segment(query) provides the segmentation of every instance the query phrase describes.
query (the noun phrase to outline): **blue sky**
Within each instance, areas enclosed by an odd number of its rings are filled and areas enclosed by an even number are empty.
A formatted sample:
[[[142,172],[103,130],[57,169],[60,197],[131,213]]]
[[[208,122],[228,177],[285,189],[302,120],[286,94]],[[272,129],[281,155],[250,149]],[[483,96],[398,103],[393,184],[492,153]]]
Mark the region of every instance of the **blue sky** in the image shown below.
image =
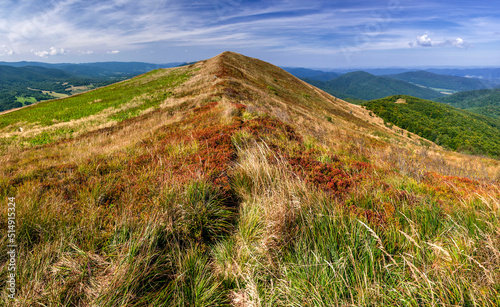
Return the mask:
[[[348,1],[290,0],[286,1],[202,0],[183,1],[123,0],[100,1],[94,0],[26,0],[16,1],[0,0],[0,61],[88,62],[105,61],[137,61],[161,63],[206,59],[228,50],[259,58],[277,65],[326,68],[389,67],[485,66],[500,67],[500,3],[492,0],[424,1],[410,0],[354,0]]]

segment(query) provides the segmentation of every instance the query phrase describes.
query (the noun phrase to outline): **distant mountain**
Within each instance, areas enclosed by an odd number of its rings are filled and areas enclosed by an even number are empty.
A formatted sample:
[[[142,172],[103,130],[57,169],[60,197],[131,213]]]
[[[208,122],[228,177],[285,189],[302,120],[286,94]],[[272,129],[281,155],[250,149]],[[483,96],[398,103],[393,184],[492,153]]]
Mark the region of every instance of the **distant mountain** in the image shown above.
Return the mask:
[[[341,74],[344,74],[352,72],[361,71],[367,72],[374,75],[379,76],[387,75],[392,74],[397,74],[405,72],[412,71],[412,70],[405,68],[399,68],[395,67],[397,68],[364,68],[344,69],[336,69],[336,73],[337,72]]]
[[[85,63],[78,64],[62,63],[55,64],[39,62],[29,62],[23,61],[21,62],[0,62],[0,64],[15,67],[20,67],[33,66],[58,69],[77,76],[84,77],[98,77],[102,78],[119,77],[124,77],[122,76],[130,77],[156,69],[161,68],[168,68],[185,64],[181,62],[162,64],[156,64],[140,62],[107,62]]]
[[[403,95],[397,95],[377,100],[369,101],[364,105],[387,122],[398,126],[445,147],[454,150],[475,154],[485,154],[494,157],[500,157],[500,119],[481,115],[465,110],[455,108],[441,103]]]
[[[353,98],[365,100],[370,100],[377,99],[392,95],[404,94],[419,97],[426,99],[432,99],[443,95],[436,91],[418,86],[408,82],[387,77],[375,76],[366,72],[358,71],[345,74],[331,80],[325,82],[308,79],[304,80],[335,96],[341,98]]]
[[[459,92],[452,95],[438,98],[436,101],[448,104],[455,107],[465,109],[477,113],[489,116],[500,117],[500,89],[484,89],[480,90],[469,91]]]
[[[450,90],[453,91],[464,91],[488,88],[492,87],[492,84],[484,80],[447,75],[436,74],[431,72],[419,70],[421,71],[406,72],[399,74],[387,75],[387,77],[409,82],[418,85],[442,91]]]
[[[13,85],[18,85],[19,83],[34,82],[61,81],[64,79],[67,79],[71,77],[71,75],[61,70],[30,66],[24,67],[15,67],[0,65],[0,84],[4,90],[6,86]]]
[[[479,68],[457,69],[446,69],[432,68],[430,69],[426,69],[426,71],[438,74],[451,75],[455,76],[468,77],[483,79],[489,80],[493,80],[500,81],[500,68]]]
[[[335,78],[342,75],[336,72],[330,72],[318,70],[309,69],[305,68],[300,68],[284,67],[283,69],[295,76],[299,78],[306,78],[314,80],[325,81],[327,81]]]

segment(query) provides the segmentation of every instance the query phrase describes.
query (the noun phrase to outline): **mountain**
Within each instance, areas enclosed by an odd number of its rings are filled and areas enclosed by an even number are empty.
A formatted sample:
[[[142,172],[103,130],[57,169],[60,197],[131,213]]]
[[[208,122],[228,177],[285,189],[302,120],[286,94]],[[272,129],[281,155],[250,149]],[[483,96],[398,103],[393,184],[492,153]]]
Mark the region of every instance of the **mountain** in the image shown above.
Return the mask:
[[[314,80],[325,81],[327,81],[335,78],[339,76],[340,76],[340,74],[336,72],[327,72],[318,70],[314,70],[305,68],[301,68],[283,67],[284,70],[299,78],[306,78]]]
[[[335,70],[341,74],[344,74],[352,72],[362,71],[378,76],[382,76],[392,74],[397,74],[405,72],[412,71],[411,70],[407,68],[403,68],[394,67],[390,68],[359,68],[341,69],[337,69]]]
[[[500,68],[470,68],[452,69],[434,68],[430,68],[432,69],[427,69],[427,71],[438,74],[458,76],[465,77],[497,81],[497,84],[500,80]]]
[[[500,161],[448,151],[401,128],[385,126],[382,119],[365,108],[342,101],[268,63],[228,51],[212,58],[182,67],[155,70],[128,80],[66,98],[43,102],[0,115],[0,194],[4,199],[2,227],[11,231],[0,232],[2,254],[0,266],[7,287],[0,299],[4,306],[330,306],[469,305],[498,306],[500,226],[498,200],[500,196]],[[8,274],[15,263],[15,276]],[[15,301],[7,296],[15,290]]]
[[[388,77],[412,83],[418,85],[444,92],[447,91],[464,91],[489,88],[493,85],[485,81],[473,78],[469,78],[446,75],[442,75],[420,70],[420,71],[407,72],[398,74],[388,75],[386,76]]]
[[[474,154],[480,154],[489,155],[495,157],[500,157],[500,119],[488,117],[464,110],[454,108],[444,104],[403,95],[402,94],[368,102],[364,105],[387,122],[417,134],[436,143],[448,148]]]
[[[341,98],[352,98],[366,100],[371,100],[385,97],[391,95],[403,94],[420,97],[427,99],[435,98],[442,95],[434,90],[425,88],[403,81],[387,77],[375,76],[366,72],[358,71],[345,74],[326,82],[319,81],[308,79],[306,81],[331,94],[336,95]]]
[[[103,78],[122,77],[129,77],[139,75],[137,74],[145,73],[154,69],[174,67],[185,63],[179,62],[163,64],[158,64],[139,62],[106,62],[84,63],[75,64],[73,63],[57,63],[57,64],[38,62],[31,62],[24,61],[20,62],[0,62],[1,65],[16,67],[24,67],[28,66],[35,67],[40,67],[58,69],[73,75],[81,77]]]

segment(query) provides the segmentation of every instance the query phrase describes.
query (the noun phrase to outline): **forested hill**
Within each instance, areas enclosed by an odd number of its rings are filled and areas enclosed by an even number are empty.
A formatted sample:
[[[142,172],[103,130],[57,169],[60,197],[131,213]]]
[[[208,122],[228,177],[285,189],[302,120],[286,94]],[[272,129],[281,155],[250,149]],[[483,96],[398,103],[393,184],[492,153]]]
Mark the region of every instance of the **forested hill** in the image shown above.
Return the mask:
[[[449,96],[437,98],[436,101],[448,104],[458,108],[467,109],[473,112],[489,116],[500,118],[500,89],[484,89],[480,90],[468,91],[463,92],[459,92]]]
[[[379,99],[391,95],[404,94],[419,97],[426,99],[432,99],[443,95],[434,90],[417,86],[408,82],[387,77],[376,76],[366,72],[358,71],[345,74],[328,81],[322,81],[307,79],[304,80],[317,87],[337,97],[344,98],[355,98],[365,100]]]
[[[109,80],[85,77],[78,77],[62,70],[37,66],[15,67],[0,65],[0,112],[11,109],[20,107],[44,100],[67,96],[75,92],[74,87],[86,85],[86,89],[97,86],[108,84],[114,81]]]
[[[481,115],[465,110],[459,109],[440,103],[403,95],[397,95],[377,100],[370,101],[365,104],[366,107],[382,118],[389,124],[393,124],[450,149],[473,154],[483,154],[495,157],[500,157],[500,120],[494,118]]]

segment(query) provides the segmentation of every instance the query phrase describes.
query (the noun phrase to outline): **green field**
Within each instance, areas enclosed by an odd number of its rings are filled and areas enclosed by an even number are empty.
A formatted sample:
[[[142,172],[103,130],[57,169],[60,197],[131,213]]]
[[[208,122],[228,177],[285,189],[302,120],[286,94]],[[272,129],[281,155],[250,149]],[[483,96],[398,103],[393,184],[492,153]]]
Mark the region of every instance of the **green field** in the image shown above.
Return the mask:
[[[16,97],[17,101],[23,104],[23,106],[29,105],[37,102],[36,98],[34,97],[29,97],[20,96]]]
[[[118,120],[122,120],[130,117],[142,110],[156,106],[173,93],[168,90],[185,81],[189,78],[189,73],[181,72],[175,70],[159,79],[153,76],[164,73],[162,70],[156,70],[131,80],[115,84],[86,93],[69,97],[56,104],[48,102],[42,102],[33,107],[6,114],[0,117],[0,129],[21,122],[49,126],[61,122],[66,122],[94,115],[108,108],[118,108],[124,104],[129,103],[135,98],[135,103],[134,107],[124,110],[114,115],[112,119]]]

